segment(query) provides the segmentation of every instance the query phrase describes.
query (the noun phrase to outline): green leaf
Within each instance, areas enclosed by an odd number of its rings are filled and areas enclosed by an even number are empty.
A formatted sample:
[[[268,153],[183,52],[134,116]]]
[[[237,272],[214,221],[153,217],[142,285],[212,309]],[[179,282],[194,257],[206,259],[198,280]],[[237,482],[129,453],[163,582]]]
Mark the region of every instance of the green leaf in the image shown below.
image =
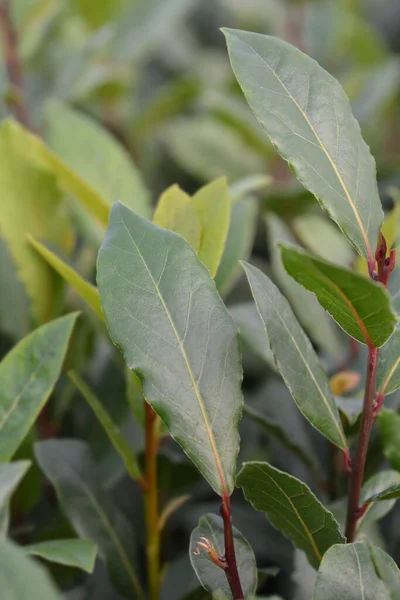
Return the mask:
[[[119,428],[114,422],[101,402],[80,377],[71,370],[69,377],[81,393],[92,409],[105,431],[115,449],[122,459],[129,474],[133,479],[137,479],[141,477],[141,471],[135,455],[127,442],[123,436]]]
[[[347,444],[338,411],[326,375],[308,338],[294,316],[289,304],[269,278],[256,268],[244,262],[244,268],[260,315],[264,325],[277,366],[298,407],[311,424],[336,445],[340,448],[346,448]]]
[[[351,336],[361,342],[376,347],[382,346],[392,335],[396,324],[396,317],[391,308],[390,299],[383,286],[355,273],[342,268],[304,252],[298,248],[281,246],[283,264],[286,270],[296,281],[315,294],[319,302],[332,316],[339,325]]]
[[[117,588],[130,598],[145,600],[135,571],[136,555],[135,537],[131,525],[123,514],[113,503],[108,494],[100,487],[95,478],[95,466],[89,449],[83,442],[63,439],[40,442],[35,444],[35,455],[41,469],[54,486],[60,503],[72,525],[79,537],[90,540],[98,546],[99,555],[106,563],[112,580]]]
[[[384,490],[373,495],[367,498],[364,502],[370,502],[383,501],[393,499],[397,499],[400,495],[400,480],[399,483],[393,485]]]
[[[126,394],[128,403],[132,413],[140,425],[145,426],[145,401],[143,395],[141,382],[136,373],[130,370],[127,365],[125,368]]]
[[[329,549],[323,559],[317,577],[313,600],[365,600],[396,600],[399,595],[393,595],[393,590],[399,589],[400,583],[400,573],[392,558],[381,550],[364,541],[350,544],[338,544]]]
[[[100,250],[98,261],[98,284],[102,305],[112,340],[123,351],[127,365],[141,377],[145,398],[162,418],[172,435],[218,494],[231,493],[234,487],[235,471],[239,442],[238,429],[243,401],[240,386],[242,375],[236,329],[217,292],[207,270],[184,239],[174,233],[160,228],[140,217],[121,204],[117,202],[112,209],[107,237]]]
[[[0,188],[1,192],[0,213],[0,235],[4,241],[16,269],[18,279],[23,285],[30,299],[30,312],[36,322],[41,323],[51,318],[54,311],[54,298],[56,294],[56,281],[49,269],[30,247],[26,239],[26,233],[51,241],[57,238],[56,242],[67,248],[70,242],[71,233],[68,220],[62,213],[63,208],[61,194],[55,177],[46,167],[36,151],[37,138],[27,132],[19,125],[11,120],[5,120],[0,127],[0,151],[3,158],[0,168]],[[8,311],[13,310],[13,305],[9,304]]]
[[[394,333],[392,336],[380,351],[377,375],[377,392],[385,395],[390,394],[400,388],[400,324],[398,323]]]
[[[249,32],[225,29],[229,54],[233,69],[251,108],[273,144],[291,167],[302,184],[311,191],[361,255],[372,260],[383,215],[377,187],[375,163],[361,135],[359,126],[352,114],[349,102],[340,84],[313,60],[291,45],[277,38]]]
[[[27,554],[37,556],[51,562],[79,568],[89,573],[93,572],[97,549],[95,545],[90,541],[78,539],[66,539],[62,540],[51,540],[29,545],[23,548]]]
[[[43,244],[31,236],[28,237],[29,242],[46,262],[67,282],[88,305],[103,322],[104,318],[101,308],[99,294],[97,288],[85,280],[71,267]]]
[[[201,236],[198,254],[199,258],[207,267],[212,277],[214,277],[220,263],[229,229],[231,210],[231,202],[226,178],[223,177],[212,182],[201,188],[192,198],[192,204],[196,212],[200,222],[201,232]]]
[[[318,467],[314,458],[298,444],[294,441],[292,436],[277,422],[251,407],[252,406],[244,405],[244,415],[250,418],[254,422],[258,424],[266,433],[277,440],[304,464],[309,468],[320,478],[320,475]]]
[[[0,539],[0,587],[4,599],[23,600],[32,600],[32,593],[41,600],[61,600],[61,594],[59,594],[44,568],[26,556],[24,550],[13,543],[5,539]]]
[[[201,229],[200,221],[196,211],[192,204],[190,196],[183,191],[178,185],[172,185],[161,195],[153,217],[153,222],[160,227],[174,231],[184,237],[197,254],[200,245]]]
[[[50,147],[55,154],[53,165],[65,189],[70,192],[85,205],[87,209],[101,217],[101,221],[107,223],[108,211],[115,200],[120,200],[138,212],[147,216],[150,212],[149,194],[138,171],[127,153],[106,130],[98,126],[93,120],[58,102],[52,101],[48,106],[45,113],[46,129],[46,138]]]
[[[256,510],[264,511],[272,525],[284,533],[295,545],[306,553],[309,561],[313,566],[318,567],[323,555],[333,544],[342,543],[344,539],[339,529],[339,525],[334,518],[331,512],[324,507],[306,485],[294,477],[275,468],[264,462],[250,462],[245,463],[237,478],[237,485],[243,489],[246,498]]]
[[[272,184],[273,180],[271,176],[263,174],[258,175],[250,175],[236,181],[230,185],[230,193],[234,204],[240,200],[248,198],[252,194],[259,191]]]
[[[238,328],[241,341],[259,357],[264,360],[271,367],[275,370],[275,364],[273,355],[270,348],[270,344],[255,304],[252,302],[243,302],[229,307],[229,312],[236,324]]]
[[[218,291],[221,295],[226,296],[232,289],[240,275],[240,269],[239,260],[248,260],[253,244],[256,231],[257,218],[258,214],[258,206],[255,198],[249,197],[237,202],[232,205],[231,219],[228,234],[220,263],[215,278]]]
[[[30,301],[27,291],[18,277],[16,270],[16,266],[12,258],[8,247],[4,239],[0,235],[0,262],[1,266],[0,275],[0,331],[5,335],[16,341],[28,334],[31,328]],[[13,318],[10,320],[10,307],[12,307]]]
[[[159,519],[158,528],[160,532],[164,529],[166,524],[171,516],[177,511],[187,502],[191,499],[191,495],[185,494],[172,499],[164,508],[161,513]]]
[[[400,415],[391,410],[381,409],[381,410],[378,416],[378,421],[383,448],[383,452],[385,456],[396,470],[400,472],[400,438],[399,434],[400,428]]]
[[[0,388],[2,392],[0,402],[0,461],[5,462],[9,461],[29,431],[52,391],[60,373],[70,338],[78,313],[72,313],[40,327],[15,346],[0,364]]]
[[[198,525],[192,532],[190,541],[189,554],[192,566],[200,582],[205,589],[211,592],[219,592],[225,594],[228,599],[232,598],[225,572],[211,561],[205,549],[198,545],[202,537],[207,538],[215,549],[219,556],[224,556],[225,552],[223,519],[211,513],[201,517]],[[256,592],[257,586],[257,569],[254,554],[249,544],[242,534],[233,526],[233,535],[238,569],[243,591],[245,597]]]
[[[362,412],[363,406],[363,398],[352,398],[337,396],[335,396],[335,402],[340,412],[346,419],[349,425],[351,426],[355,425]]]
[[[393,508],[396,501],[396,496],[392,499],[383,498],[387,489],[400,484],[400,473],[392,470],[383,470],[369,478],[362,486],[360,501],[361,505],[367,502],[371,502],[362,517],[358,520],[357,525],[358,529],[380,519],[385,515]],[[380,500],[378,503],[374,500]]]
[[[0,537],[7,534],[9,520],[9,502],[13,493],[31,465],[31,462],[26,460],[19,461],[16,461],[9,464],[0,464]]]

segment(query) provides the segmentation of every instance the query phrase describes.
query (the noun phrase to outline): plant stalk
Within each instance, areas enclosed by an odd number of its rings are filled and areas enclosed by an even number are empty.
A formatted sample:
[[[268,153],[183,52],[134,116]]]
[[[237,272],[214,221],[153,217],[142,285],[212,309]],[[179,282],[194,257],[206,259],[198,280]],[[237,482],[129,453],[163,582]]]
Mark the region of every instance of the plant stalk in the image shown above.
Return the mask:
[[[28,128],[31,128],[29,113],[25,99],[23,80],[23,72],[21,63],[18,52],[17,36],[11,19],[10,0],[0,0],[0,27],[2,36],[5,61],[10,87],[10,91],[5,98],[11,110],[19,122]]]
[[[244,600],[244,596],[237,567],[232,526],[232,515],[230,497],[224,494],[220,508],[220,513],[223,519],[224,525],[225,558],[227,565],[225,571],[226,575],[232,594],[234,600]]]
[[[351,543],[355,540],[357,521],[360,515],[359,510],[360,496],[369,441],[374,418],[374,406],[379,349],[370,347],[369,350],[367,370],[367,377],[364,398],[363,411],[356,453],[350,477],[346,527],[346,533],[347,543]]]
[[[153,410],[150,405],[145,402],[146,420],[146,488],[144,492],[146,519],[147,542],[146,546],[147,560],[148,586],[149,600],[159,600],[160,584],[160,566],[159,562],[160,554],[160,538],[159,525],[158,502],[157,459],[159,440],[159,418]]]

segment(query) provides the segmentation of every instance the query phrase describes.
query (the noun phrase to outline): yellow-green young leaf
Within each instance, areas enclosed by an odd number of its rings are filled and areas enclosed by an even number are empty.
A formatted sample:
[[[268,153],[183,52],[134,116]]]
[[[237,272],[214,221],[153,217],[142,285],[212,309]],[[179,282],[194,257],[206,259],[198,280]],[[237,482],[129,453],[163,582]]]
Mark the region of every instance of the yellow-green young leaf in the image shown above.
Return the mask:
[[[45,569],[35,561],[27,557],[24,549],[19,547],[7,539],[0,539],[0,585],[1,593],[4,599],[27,600],[32,600],[32,593],[41,600],[62,600],[61,594],[57,590],[55,586]]]
[[[189,548],[189,555],[192,566],[202,586],[208,591],[213,593],[217,591],[222,594],[214,597],[231,599],[232,597],[227,579],[224,570],[214,564],[209,557],[207,551],[197,543],[204,541],[202,538],[209,540],[218,555],[224,557],[225,550],[223,521],[221,517],[210,513],[201,517],[197,527],[192,531]],[[257,571],[255,557],[251,546],[239,530],[233,527],[233,536],[238,570],[245,599],[256,592],[257,586]]]
[[[378,600],[397,600],[398,592],[400,585],[400,572],[396,564],[391,557],[379,548],[367,542],[363,541],[350,544],[337,544],[328,550],[321,563],[317,577],[313,596],[313,600]]]
[[[237,486],[242,487],[245,496],[255,509],[264,512],[271,524],[287,536],[295,545],[306,553],[309,561],[314,567],[318,567],[326,551],[333,545],[345,541],[339,529],[339,525],[331,512],[322,505],[307,485],[294,477],[275,468],[264,462],[246,462],[237,477]]]
[[[391,410],[381,409],[381,410],[378,416],[378,421],[383,449],[383,453],[397,471],[400,471],[400,415]]]
[[[78,313],[73,313],[46,324],[36,330],[16,345],[3,360],[0,365],[0,462],[6,462],[11,458],[25,437],[52,391],[60,373],[70,338]]]
[[[210,273],[211,277],[214,277],[220,263],[229,229],[231,209],[231,202],[227,182],[224,177],[214,181],[200,189],[192,198],[192,204],[199,218],[201,230],[201,235],[198,255],[200,259],[207,267]]]
[[[270,279],[255,267],[243,262],[244,268],[260,315],[278,368],[293,398],[301,412],[309,421],[317,429],[339,448],[346,448],[347,444],[338,410],[325,373],[312,346],[310,341],[296,319],[287,301]]]
[[[137,479],[141,477],[141,472],[136,457],[131,448],[123,436],[118,426],[113,421],[109,414],[100,401],[80,377],[75,373],[71,371],[69,377],[81,393],[92,409],[105,431],[117,452],[120,456],[124,463],[128,472],[132,478]]]
[[[64,539],[60,540],[50,540],[29,545],[23,548],[27,554],[37,556],[50,562],[79,568],[89,573],[93,572],[97,549],[96,545],[89,541],[78,539]]]
[[[46,262],[68,283],[96,314],[103,322],[104,318],[101,308],[99,294],[97,288],[85,280],[71,267],[53,252],[43,244],[31,236],[28,236],[29,242]]]
[[[85,18],[85,20],[90,27],[96,29],[107,22],[113,19],[121,8],[126,4],[126,0],[103,0],[100,2],[92,2],[92,0],[72,0],[71,3],[74,8]]]
[[[97,279],[103,310],[112,340],[123,352],[129,368],[137,372],[142,380],[144,396],[165,423],[171,434],[218,494],[231,493],[234,487],[237,454],[239,447],[238,425],[241,417],[243,400],[240,386],[242,375],[236,327],[222,302],[208,271],[185,240],[174,232],[162,229],[136,214],[118,202],[112,208],[107,236],[99,252]]]
[[[149,194],[138,171],[127,153],[110,134],[89,118],[60,103],[53,101],[48,106],[45,114],[46,128],[46,139],[55,155],[48,157],[66,190],[73,194],[91,212],[106,224],[110,207],[114,201],[120,200],[141,214],[150,215]]]
[[[400,242],[400,204],[396,203],[394,207],[386,216],[382,226],[381,231],[386,241],[388,248],[399,248]],[[358,272],[368,276],[368,266],[366,262],[362,257],[358,257],[354,268]],[[396,200],[396,196],[392,194],[395,200]]]
[[[35,457],[41,469],[54,486],[60,503],[71,524],[79,537],[90,540],[98,546],[99,557],[105,562],[114,585],[127,597],[133,600],[145,600],[136,572],[136,544],[134,531],[130,522],[113,502],[110,496],[99,484],[96,478],[96,468],[88,446],[81,441],[64,439],[43,441],[35,444]]]
[[[391,306],[390,299],[383,286],[351,271],[345,269],[306,253],[299,248],[281,246],[283,264],[286,270],[296,281],[315,294],[319,302],[332,316],[335,320],[348,334],[362,343],[375,347],[380,347],[390,338],[394,331],[397,320]]]
[[[183,236],[194,250],[198,252],[200,243],[201,231],[200,221],[194,206],[192,205],[190,196],[183,191],[177,184],[170,187],[161,195],[153,216],[153,221],[156,225],[175,232]]]
[[[27,132],[19,125],[11,120],[5,120],[0,127],[0,151],[2,158],[0,169],[0,235],[4,240],[16,268],[18,278],[22,283],[31,300],[31,312],[36,322],[42,323],[52,317],[54,298],[56,294],[56,280],[51,271],[30,247],[26,237],[27,232],[39,238],[55,241],[66,249],[69,247],[71,234],[68,221],[62,214],[61,194],[55,177],[46,167],[35,150],[36,138]]]
[[[316,196],[321,205],[336,222],[357,251],[364,257],[372,260],[383,215],[377,187],[375,163],[366,144],[362,138],[359,126],[352,114],[350,104],[340,84],[313,60],[291,45],[274,37],[243,31],[225,29],[230,59],[236,76],[250,106],[263,128],[283,158],[287,160],[301,183]]]

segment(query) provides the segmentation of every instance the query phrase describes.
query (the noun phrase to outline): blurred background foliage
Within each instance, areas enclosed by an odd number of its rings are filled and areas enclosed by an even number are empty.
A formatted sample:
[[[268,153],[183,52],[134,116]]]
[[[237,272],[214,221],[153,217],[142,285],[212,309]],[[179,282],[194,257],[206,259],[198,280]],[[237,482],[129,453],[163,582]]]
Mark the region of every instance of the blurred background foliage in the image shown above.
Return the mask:
[[[140,458],[143,450],[143,428],[129,410],[138,392],[125,372],[121,357],[108,340],[103,324],[28,242],[29,233],[89,281],[94,281],[96,253],[105,233],[104,215],[116,199],[150,218],[161,192],[176,182],[190,195],[214,178],[227,176],[232,198],[232,216],[227,245],[216,278],[217,286],[240,328],[245,373],[244,389],[247,408],[241,427],[241,459],[264,459],[306,481],[315,492],[340,506],[340,497],[347,492],[338,458],[300,414],[275,370],[237,261],[248,258],[278,282],[319,353],[330,376],[342,368],[361,373],[358,386],[338,400],[347,431],[353,431],[360,409],[365,360],[364,349],[349,341],[310,295],[285,273],[274,245],[281,240],[293,241],[338,264],[359,267],[351,247],[278,156],[251,113],[234,79],[220,26],[252,30],[282,37],[314,58],[343,84],[376,161],[381,198],[386,212],[386,233],[394,245],[400,239],[398,202],[400,198],[400,5],[398,0],[12,0],[11,5],[23,68],[26,99],[33,130],[43,139],[51,154],[23,129],[5,120],[0,129],[0,346],[2,355],[37,325],[76,308],[83,309],[66,362],[90,383]],[[84,440],[92,450],[95,478],[128,520],[139,544],[139,562],[143,563],[144,534],[142,501],[138,486],[126,476],[124,465],[89,408],[64,374],[35,427],[15,458],[32,458],[34,440],[58,436]],[[166,567],[162,599],[204,598],[188,560],[189,535],[203,513],[218,512],[218,500],[177,446],[166,438],[161,447],[160,467],[161,503],[188,492],[192,498],[172,516],[164,533],[162,555]],[[252,544],[259,568],[278,567],[274,575],[261,577],[263,593],[277,593],[289,600],[310,599],[314,573],[301,554],[236,492],[234,504],[234,523]],[[68,536],[71,527],[59,508],[52,491],[36,467],[31,469],[12,500],[11,536],[23,543]],[[84,576],[72,569],[51,567],[68,600],[120,598],[108,578],[102,562],[98,559],[93,576]],[[400,508],[386,502],[388,515],[379,523],[367,523],[372,540],[400,560]],[[3,56],[0,73],[0,116],[6,118],[13,100]],[[367,472],[385,462],[378,434],[373,437]],[[93,198],[104,210],[95,219],[88,208]],[[400,288],[399,268],[390,281],[393,293]],[[387,405],[396,410],[400,394],[390,395]]]

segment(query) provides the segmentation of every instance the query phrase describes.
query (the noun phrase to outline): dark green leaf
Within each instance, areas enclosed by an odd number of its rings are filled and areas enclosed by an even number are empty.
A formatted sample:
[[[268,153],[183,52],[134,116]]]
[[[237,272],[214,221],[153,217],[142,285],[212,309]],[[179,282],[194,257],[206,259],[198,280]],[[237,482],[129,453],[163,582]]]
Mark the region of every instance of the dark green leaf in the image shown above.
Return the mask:
[[[378,421],[381,437],[384,455],[390,462],[397,471],[400,471],[400,415],[391,410],[381,409],[381,410],[378,416]]]
[[[326,550],[334,544],[345,542],[340,532],[339,527],[331,512],[324,507],[306,485],[294,477],[277,469],[265,462],[250,462],[245,463],[237,478],[237,485],[243,489],[246,498],[256,510],[264,511],[272,525],[284,533],[299,548],[305,552],[311,564],[317,568]]]
[[[26,556],[25,551],[6,539],[0,539],[0,588],[2,596],[5,600],[32,600],[33,596],[41,600],[61,600],[61,594],[59,594],[44,568]]]
[[[248,264],[243,264],[246,272],[259,313],[263,321],[278,368],[298,407],[311,424],[336,445],[344,449],[347,445],[339,415],[327,378],[319,362],[316,354],[308,338],[298,323],[288,303],[273,283],[258,269]]]
[[[340,84],[313,60],[291,45],[279,39],[250,32],[225,29],[232,67],[250,106],[274,145],[289,164],[305,187],[315,195],[321,205],[336,222],[360,254],[372,260],[383,215],[376,182],[376,168],[368,147],[362,139],[359,126],[352,114],[349,102]]]
[[[318,573],[313,600],[366,600],[398,600],[398,596],[393,596],[393,590],[400,587],[400,573],[392,558],[381,550],[365,542],[335,545],[325,554]]]
[[[67,539],[63,540],[51,540],[29,545],[23,548],[26,553],[37,556],[51,562],[79,568],[89,573],[93,572],[97,548],[93,543],[86,540],[76,539]]]
[[[243,402],[240,386],[242,376],[236,329],[219,296],[207,270],[184,239],[172,232],[161,229],[117,203],[112,210],[107,237],[100,250],[98,262],[98,283],[102,304],[112,339],[123,351],[128,366],[139,374],[143,382],[144,396],[164,421],[172,435],[218,493],[231,493],[234,486],[236,459],[239,445],[238,428]]]
[[[211,561],[205,549],[198,545],[203,536],[208,539],[219,556],[224,556],[225,551],[224,540],[224,528],[222,518],[213,514],[207,514],[201,518],[197,527],[191,534],[189,551],[191,563],[202,586],[208,591],[224,593],[228,599],[232,598],[225,572]],[[234,543],[238,569],[245,598],[249,594],[255,594],[257,587],[257,572],[254,554],[248,542],[237,529],[233,528]]]
[[[100,487],[95,479],[95,467],[89,449],[83,442],[72,440],[50,440],[35,444],[35,454],[40,467],[55,487],[60,503],[76,532],[81,538],[90,540],[98,546],[99,555],[106,563],[111,577],[116,587],[130,598],[145,600],[135,571],[136,553],[135,537],[131,526],[122,512],[118,510],[104,490]]]
[[[296,281],[315,294],[320,303],[349,335],[361,342],[376,347],[382,346],[392,335],[396,324],[396,317],[391,307],[390,298],[382,286],[360,275],[308,254],[297,248],[281,247],[283,263],[286,270]]]
[[[0,387],[1,391],[0,408],[0,461],[8,461],[22,442],[51,393],[60,373],[70,338],[78,313],[74,313],[58,319],[43,326],[36,330],[16,345],[0,364]]]

